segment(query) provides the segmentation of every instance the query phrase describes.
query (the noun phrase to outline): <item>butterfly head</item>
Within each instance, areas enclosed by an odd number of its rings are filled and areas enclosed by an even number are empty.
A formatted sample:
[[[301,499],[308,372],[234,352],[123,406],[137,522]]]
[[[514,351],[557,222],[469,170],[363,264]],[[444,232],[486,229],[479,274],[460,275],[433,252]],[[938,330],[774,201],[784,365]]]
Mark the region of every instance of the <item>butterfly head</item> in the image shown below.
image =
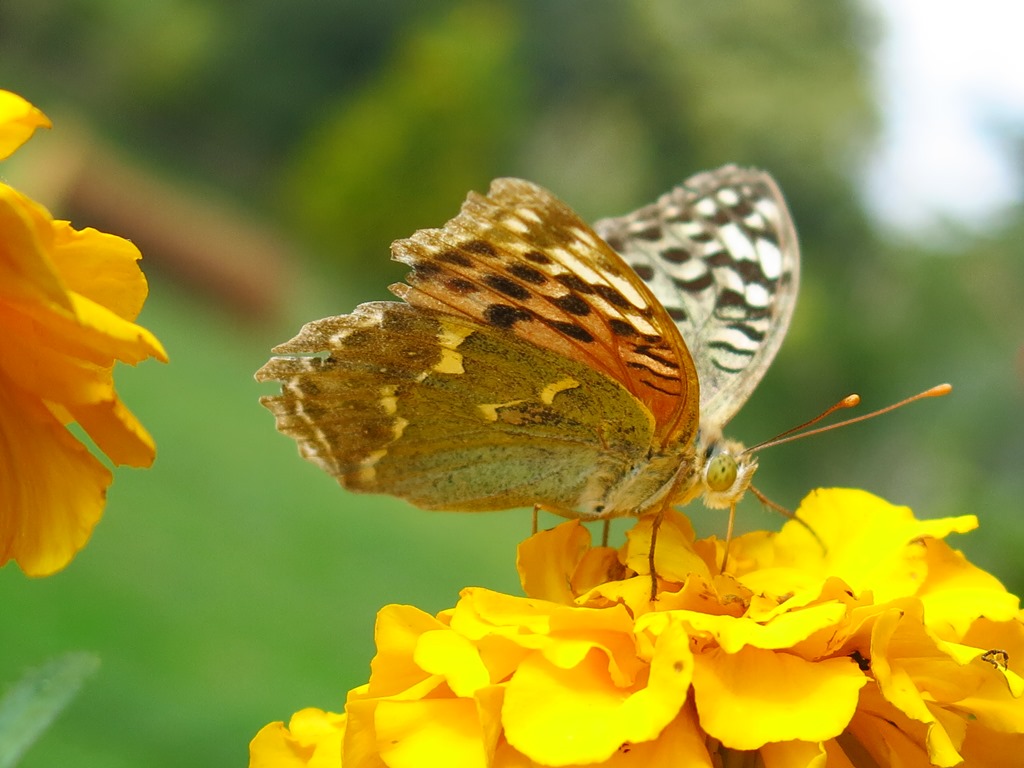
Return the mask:
[[[700,486],[704,504],[711,509],[726,509],[735,505],[743,496],[750,484],[757,467],[757,457],[746,451],[741,443],[723,438],[717,430],[703,442],[703,449],[699,455],[704,459],[700,471]]]

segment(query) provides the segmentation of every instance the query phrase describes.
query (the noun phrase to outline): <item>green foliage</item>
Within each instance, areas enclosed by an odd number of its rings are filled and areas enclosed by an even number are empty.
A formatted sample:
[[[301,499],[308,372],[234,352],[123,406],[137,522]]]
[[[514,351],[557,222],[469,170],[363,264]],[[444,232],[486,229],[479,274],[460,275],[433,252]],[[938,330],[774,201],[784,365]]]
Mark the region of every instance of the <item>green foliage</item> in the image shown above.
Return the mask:
[[[355,93],[341,96],[298,150],[285,187],[284,207],[290,217],[324,252],[343,256],[352,271],[368,265],[379,290],[386,264],[381,258],[381,245],[444,218],[469,189],[495,173],[498,158],[509,149],[521,120],[521,75],[514,54],[519,35],[517,20],[500,6],[482,3],[455,7],[439,19],[429,19],[406,31],[389,62]],[[399,279],[404,270],[392,268],[392,278]]]
[[[27,749],[42,735],[77,692],[85,679],[95,671],[99,663],[96,657],[83,653],[69,653],[50,661],[41,667],[25,672],[17,682],[4,692],[0,702],[0,768],[15,766]]]

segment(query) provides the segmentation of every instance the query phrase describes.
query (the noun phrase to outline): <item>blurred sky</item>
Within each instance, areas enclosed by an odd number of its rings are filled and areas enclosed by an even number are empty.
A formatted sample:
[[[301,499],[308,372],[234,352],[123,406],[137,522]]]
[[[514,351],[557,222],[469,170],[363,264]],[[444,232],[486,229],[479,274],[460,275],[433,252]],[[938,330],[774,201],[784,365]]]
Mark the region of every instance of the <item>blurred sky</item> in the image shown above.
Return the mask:
[[[1004,207],[1020,202],[1019,169],[1022,137],[1011,133],[1010,125],[1024,123],[1024,64],[1019,37],[1024,26],[1024,4],[1016,0],[976,0],[966,3],[943,0],[865,0],[884,21],[884,37],[876,53],[876,85],[885,121],[882,146],[868,170],[865,186],[868,207],[886,225],[925,236],[946,216],[975,229],[984,228]]]

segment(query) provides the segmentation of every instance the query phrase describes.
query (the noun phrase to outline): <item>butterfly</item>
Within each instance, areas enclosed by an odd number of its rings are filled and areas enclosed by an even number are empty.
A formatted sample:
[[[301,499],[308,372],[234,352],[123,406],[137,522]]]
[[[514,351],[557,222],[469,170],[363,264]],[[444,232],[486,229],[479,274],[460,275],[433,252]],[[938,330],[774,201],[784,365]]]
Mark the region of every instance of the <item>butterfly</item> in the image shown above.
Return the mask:
[[[795,230],[779,188],[766,172],[731,165],[692,176],[653,203],[622,217],[601,219],[592,228],[551,193],[530,182],[509,178],[495,179],[486,196],[470,193],[459,214],[439,229],[425,229],[392,244],[393,258],[412,267],[405,282],[390,287],[401,301],[362,303],[350,314],[310,322],[255,374],[259,381],[280,380],[282,393],[260,399],[275,415],[278,429],[298,441],[300,452],[353,491],[392,494],[425,509],[480,511],[529,506],[584,520],[655,514],[701,497],[708,507],[733,509],[749,486],[758,461],[721,431],[756,388],[780,346],[794,309],[799,279],[799,254]]]

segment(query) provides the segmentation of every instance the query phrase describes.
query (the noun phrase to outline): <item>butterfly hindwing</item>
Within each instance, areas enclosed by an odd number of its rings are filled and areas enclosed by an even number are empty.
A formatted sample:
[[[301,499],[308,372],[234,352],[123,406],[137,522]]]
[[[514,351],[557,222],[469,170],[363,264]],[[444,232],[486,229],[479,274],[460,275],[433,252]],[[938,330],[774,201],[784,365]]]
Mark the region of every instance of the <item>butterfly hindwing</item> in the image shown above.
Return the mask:
[[[770,175],[758,170],[727,166],[692,177],[651,204],[627,215],[598,221],[594,228],[638,273],[678,326],[695,363],[700,383],[701,421],[723,426],[749,397],[765,373],[782,342],[795,305],[799,279],[799,255],[796,234],[781,192]]]

